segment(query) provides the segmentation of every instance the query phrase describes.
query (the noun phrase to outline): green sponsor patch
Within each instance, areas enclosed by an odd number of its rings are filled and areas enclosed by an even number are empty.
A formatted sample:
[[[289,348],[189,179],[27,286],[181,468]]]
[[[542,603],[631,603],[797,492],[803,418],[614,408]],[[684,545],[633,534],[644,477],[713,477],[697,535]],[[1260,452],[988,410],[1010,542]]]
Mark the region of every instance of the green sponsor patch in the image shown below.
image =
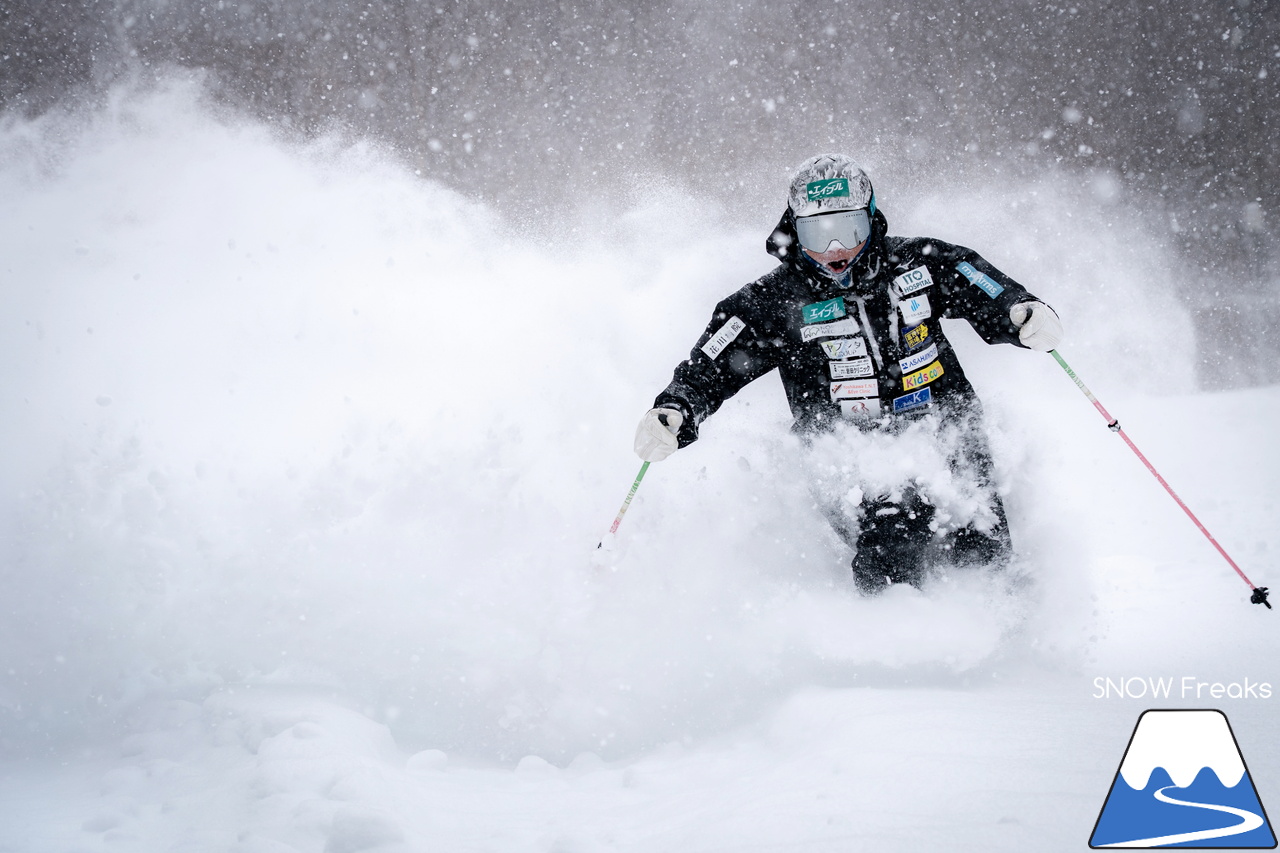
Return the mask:
[[[807,183],[807,196],[809,201],[817,201],[823,199],[837,197],[850,197],[850,191],[848,179],[844,178],[831,179]]]
[[[806,324],[823,322],[843,318],[847,314],[842,297],[837,297],[828,301],[802,306],[803,322]]]

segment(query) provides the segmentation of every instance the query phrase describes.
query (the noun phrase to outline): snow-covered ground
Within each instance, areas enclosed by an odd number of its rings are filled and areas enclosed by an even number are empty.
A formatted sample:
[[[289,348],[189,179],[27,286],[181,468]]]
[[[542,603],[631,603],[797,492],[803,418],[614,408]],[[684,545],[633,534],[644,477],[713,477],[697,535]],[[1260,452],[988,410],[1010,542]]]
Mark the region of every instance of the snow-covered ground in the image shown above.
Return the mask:
[[[219,117],[188,87],[120,96],[87,125],[55,118],[0,127],[0,559],[0,851],[346,851],[1082,850],[1139,713],[1149,707],[1220,707],[1229,716],[1264,805],[1280,801],[1280,746],[1274,740],[1279,616],[1247,603],[1247,590],[1048,356],[983,344],[963,327],[948,327],[984,400],[1026,584],[962,575],[866,601],[853,592],[845,551],[810,504],[777,378],[761,379],[706,424],[701,442],[652,467],[610,551],[595,552],[639,466],[629,447],[634,424],[699,332],[717,298],[772,267],[762,244],[779,211],[719,211],[662,184],[615,187],[573,209],[505,218],[360,146],[282,144],[262,128]],[[1201,394],[1191,389],[1191,326],[1163,283],[1175,272],[1152,238],[1084,185],[971,188],[895,206],[891,173],[877,184],[894,233],[926,233],[973,246],[1060,310],[1069,331],[1061,352],[1256,583],[1275,585],[1280,533],[1274,424],[1280,417],[1280,386]],[[1170,698],[1095,698],[1097,677],[1177,679]],[[1180,695],[1183,679],[1271,684],[1271,699]]]

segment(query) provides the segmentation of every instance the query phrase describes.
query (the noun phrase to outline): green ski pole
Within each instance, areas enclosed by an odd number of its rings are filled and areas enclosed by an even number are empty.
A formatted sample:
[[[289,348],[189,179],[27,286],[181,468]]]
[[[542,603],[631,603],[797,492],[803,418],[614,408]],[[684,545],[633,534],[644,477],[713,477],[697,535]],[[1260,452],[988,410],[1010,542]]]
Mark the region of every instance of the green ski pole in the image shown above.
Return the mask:
[[[609,535],[615,534],[650,464],[650,461],[644,461],[636,478],[614,521],[609,531]],[[598,549],[603,546],[603,538],[598,545]]]

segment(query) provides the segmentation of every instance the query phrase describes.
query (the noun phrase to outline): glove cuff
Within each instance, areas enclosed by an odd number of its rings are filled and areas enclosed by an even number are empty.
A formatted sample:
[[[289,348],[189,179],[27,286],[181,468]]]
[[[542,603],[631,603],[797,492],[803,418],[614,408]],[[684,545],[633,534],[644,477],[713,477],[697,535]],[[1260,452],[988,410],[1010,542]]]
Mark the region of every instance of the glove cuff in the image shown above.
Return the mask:
[[[654,404],[654,408],[667,408],[677,410],[682,416],[682,422],[677,433],[678,447],[683,448],[697,440],[698,434],[698,424],[694,416],[692,407],[683,399],[665,393],[659,395]]]

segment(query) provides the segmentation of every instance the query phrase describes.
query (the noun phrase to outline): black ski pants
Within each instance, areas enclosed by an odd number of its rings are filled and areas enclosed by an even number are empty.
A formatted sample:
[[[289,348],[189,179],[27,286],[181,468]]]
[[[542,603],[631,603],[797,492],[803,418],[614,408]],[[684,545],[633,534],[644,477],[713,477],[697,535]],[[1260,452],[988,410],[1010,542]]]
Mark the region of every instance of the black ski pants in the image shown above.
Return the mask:
[[[992,459],[984,434],[971,424],[961,451],[949,460],[954,472],[974,480],[981,491],[989,495],[989,506],[996,519],[989,530],[980,530],[971,523],[939,534],[932,526],[936,512],[928,497],[913,485],[904,486],[893,497],[865,495],[853,520],[838,506],[827,503],[822,504],[823,513],[839,536],[855,550],[852,571],[859,591],[874,595],[893,583],[908,583],[919,587],[932,569],[945,565],[958,566],[979,565],[997,569],[1006,566],[1012,555],[1012,544],[1004,507],[992,484]]]

